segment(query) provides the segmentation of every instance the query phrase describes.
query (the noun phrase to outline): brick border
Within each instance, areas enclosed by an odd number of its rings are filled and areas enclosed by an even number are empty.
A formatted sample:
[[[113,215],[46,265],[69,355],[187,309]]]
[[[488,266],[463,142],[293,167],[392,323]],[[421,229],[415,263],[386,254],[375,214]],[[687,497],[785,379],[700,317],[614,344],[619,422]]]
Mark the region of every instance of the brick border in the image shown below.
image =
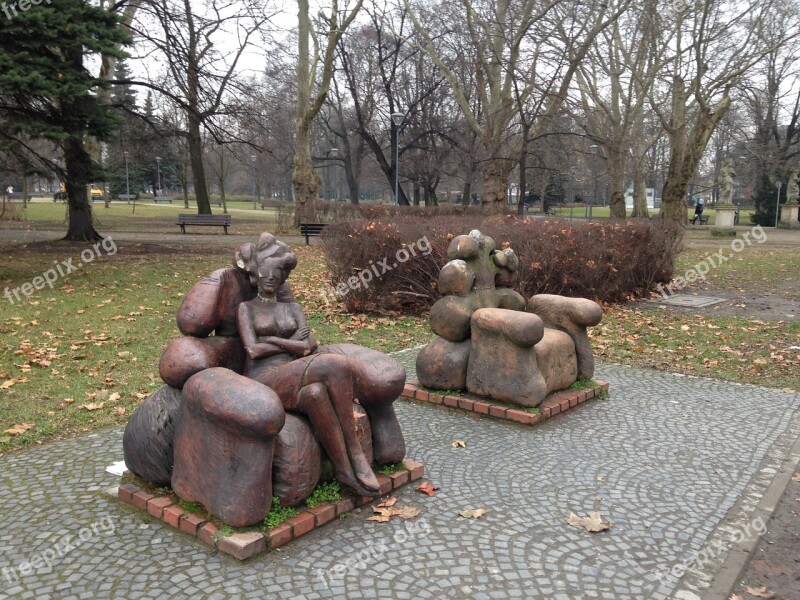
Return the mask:
[[[438,392],[423,389],[415,382],[407,383],[400,398],[454,408],[466,411],[477,415],[512,421],[529,426],[533,426],[549,419],[557,414],[564,413],[589,400],[601,396],[601,390],[609,391],[609,385],[606,381],[596,380],[598,386],[579,390],[566,390],[554,393],[547,397],[539,406],[541,412],[533,414],[513,405],[500,403],[489,399],[460,396],[444,395]]]
[[[208,545],[239,560],[243,560],[272,549],[277,548],[330,522],[341,515],[379,499],[371,497],[345,497],[335,504],[327,503],[320,504],[313,508],[304,508],[294,517],[288,519],[266,534],[259,532],[238,532],[228,536],[217,535],[220,530],[215,524],[198,515],[187,512],[179,506],[177,497],[173,495],[157,496],[128,482],[117,487],[117,498],[130,505],[178,530],[193,536]],[[405,469],[400,469],[389,475],[375,474],[381,486],[381,496],[424,477],[424,465],[405,458],[403,462]]]

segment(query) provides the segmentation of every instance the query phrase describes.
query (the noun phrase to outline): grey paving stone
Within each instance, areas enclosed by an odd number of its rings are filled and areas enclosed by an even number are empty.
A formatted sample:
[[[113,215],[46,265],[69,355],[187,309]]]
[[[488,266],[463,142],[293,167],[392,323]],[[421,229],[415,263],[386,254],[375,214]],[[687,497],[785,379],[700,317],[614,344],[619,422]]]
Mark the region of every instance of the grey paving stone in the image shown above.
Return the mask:
[[[610,400],[595,401],[535,428],[468,416],[460,412],[402,401],[397,404],[411,457],[426,464],[426,477],[441,487],[435,498],[424,497],[409,488],[399,492],[400,504],[415,504],[423,510],[415,533],[402,524],[367,523],[365,510],[243,564],[208,549],[194,540],[103,496],[101,491],[118,481],[103,468],[121,457],[121,427],[0,457],[0,511],[4,522],[0,538],[0,598],[46,597],[113,598],[273,597],[286,598],[612,598],[659,599],[675,596],[689,579],[700,590],[724,558],[699,565],[691,562],[703,549],[720,540],[727,553],[733,538],[752,518],[752,509],[800,431],[800,395],[604,364],[597,375],[611,383]],[[106,517],[113,519],[114,533],[93,535],[46,567],[9,582],[2,569],[15,568]],[[565,523],[569,511],[584,513],[597,509],[615,525],[610,531],[593,535]],[[458,510],[485,507],[488,513],[478,521],[460,518]],[[683,581],[666,574],[682,564],[689,570]],[[415,350],[399,355],[404,363],[413,366]],[[454,439],[465,439],[467,448],[451,448]],[[347,569],[337,577],[331,577],[337,567]]]

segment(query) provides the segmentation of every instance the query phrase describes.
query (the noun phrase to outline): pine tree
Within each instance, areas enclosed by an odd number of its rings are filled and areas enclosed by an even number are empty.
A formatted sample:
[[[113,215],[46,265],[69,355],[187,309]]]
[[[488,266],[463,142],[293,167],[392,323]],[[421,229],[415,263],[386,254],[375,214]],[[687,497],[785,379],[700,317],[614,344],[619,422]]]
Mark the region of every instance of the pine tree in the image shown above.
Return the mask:
[[[100,86],[109,85],[90,74],[85,65],[88,58],[103,55],[123,57],[120,47],[129,40],[121,28],[116,15],[82,0],[46,0],[23,11],[16,5],[5,5],[6,18],[0,18],[0,138],[13,139],[21,135],[51,140],[63,150],[64,166],[61,174],[66,184],[69,209],[67,240],[80,241],[102,239],[93,227],[91,203],[86,188],[98,172],[86,149],[83,142],[88,134],[105,141],[113,132],[117,122],[109,107],[99,102],[95,93]]]
[[[770,179],[767,175],[763,175],[758,188],[753,199],[755,208],[754,214],[750,217],[752,222],[757,225],[766,226],[774,226],[776,221],[776,207],[778,200],[782,204],[786,202],[786,184],[782,185],[780,191],[780,201],[778,198],[778,188]]]

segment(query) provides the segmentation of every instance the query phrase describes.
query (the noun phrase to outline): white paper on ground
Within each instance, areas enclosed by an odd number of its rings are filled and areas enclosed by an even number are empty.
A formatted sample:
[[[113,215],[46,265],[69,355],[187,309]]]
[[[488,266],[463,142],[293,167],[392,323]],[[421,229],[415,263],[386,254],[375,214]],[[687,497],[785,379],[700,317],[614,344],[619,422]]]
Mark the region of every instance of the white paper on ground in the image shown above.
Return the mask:
[[[122,476],[127,470],[124,460],[123,461],[119,461],[112,464],[106,467],[105,471],[113,475]]]

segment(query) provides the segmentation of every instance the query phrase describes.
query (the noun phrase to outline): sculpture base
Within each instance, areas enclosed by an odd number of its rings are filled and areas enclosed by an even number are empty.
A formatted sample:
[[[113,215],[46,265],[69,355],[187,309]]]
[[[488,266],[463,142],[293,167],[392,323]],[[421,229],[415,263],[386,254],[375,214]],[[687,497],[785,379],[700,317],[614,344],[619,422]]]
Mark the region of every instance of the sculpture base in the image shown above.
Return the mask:
[[[609,387],[607,382],[594,380],[598,385],[578,390],[562,390],[549,395],[536,409],[525,409],[519,406],[497,402],[490,399],[463,395],[445,395],[438,391],[424,389],[417,383],[407,383],[402,393],[401,398],[426,402],[467,411],[476,415],[511,421],[530,426],[536,425],[558,414],[566,412],[591,399],[607,395]]]
[[[172,494],[155,494],[143,485],[139,486],[131,483],[124,483],[117,488],[117,497],[124,502],[160,520],[174,528],[193,536],[208,545],[239,560],[243,560],[283,545],[355,509],[379,500],[381,498],[345,496],[336,503],[322,503],[312,508],[298,508],[298,513],[269,531],[261,531],[252,526],[228,535],[222,532],[227,526],[210,516],[192,513],[182,508],[177,497]],[[424,475],[424,465],[405,458],[402,463],[404,467],[387,476],[382,474],[376,475],[381,486],[381,495],[387,494],[411,482],[421,479]]]

